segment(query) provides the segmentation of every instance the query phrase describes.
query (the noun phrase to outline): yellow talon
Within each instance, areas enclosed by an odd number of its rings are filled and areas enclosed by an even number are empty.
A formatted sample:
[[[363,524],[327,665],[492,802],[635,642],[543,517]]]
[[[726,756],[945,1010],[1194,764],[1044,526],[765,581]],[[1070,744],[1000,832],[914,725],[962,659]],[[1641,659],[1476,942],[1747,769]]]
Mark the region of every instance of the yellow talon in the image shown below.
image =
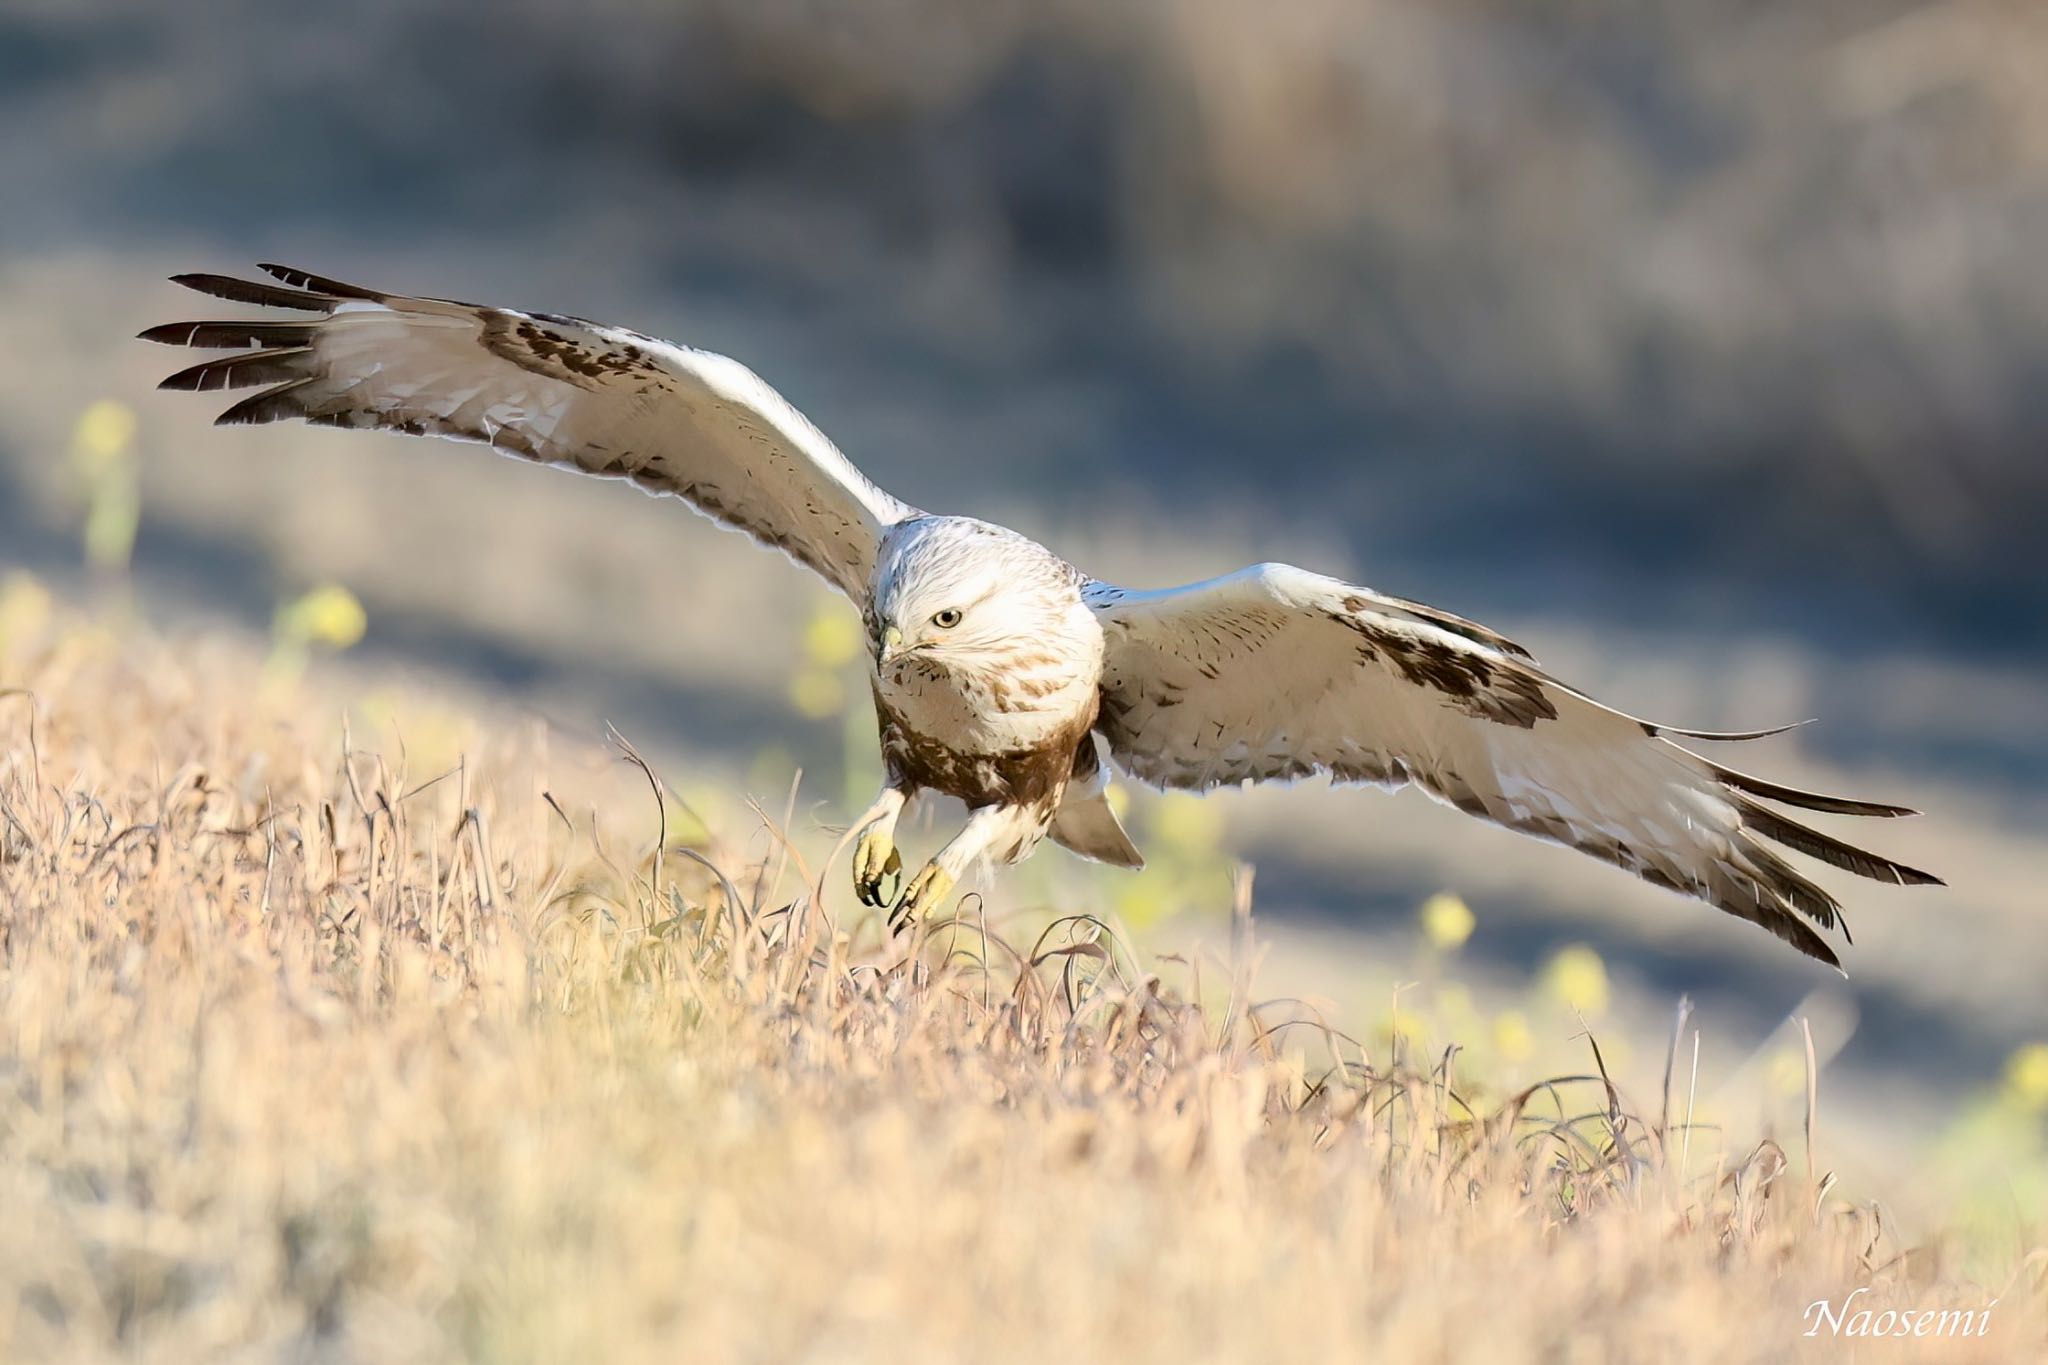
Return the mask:
[[[862,903],[878,907],[888,903],[888,897],[883,894],[882,885],[888,878],[901,874],[902,860],[889,833],[882,825],[876,824],[864,831],[857,841],[853,862],[853,873],[856,892]]]
[[[892,929],[901,929],[915,918],[921,917],[947,898],[955,884],[955,878],[944,870],[935,860],[927,863],[905,889],[891,912],[890,921]]]

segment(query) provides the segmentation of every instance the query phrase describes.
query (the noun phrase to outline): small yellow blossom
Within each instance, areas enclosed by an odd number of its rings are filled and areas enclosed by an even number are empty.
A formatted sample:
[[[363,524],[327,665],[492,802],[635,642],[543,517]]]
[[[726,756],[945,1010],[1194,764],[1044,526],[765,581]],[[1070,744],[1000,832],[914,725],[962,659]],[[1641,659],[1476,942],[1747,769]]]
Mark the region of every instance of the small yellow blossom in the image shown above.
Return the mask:
[[[1124,878],[1116,886],[1114,902],[1118,918],[1131,929],[1142,931],[1150,928],[1168,916],[1175,907],[1167,894],[1167,882],[1164,878]]]
[[[361,640],[367,629],[367,616],[359,600],[344,587],[328,583],[279,608],[274,621],[273,648],[265,666],[266,686],[274,691],[289,686],[302,674],[313,646],[318,645],[337,651],[349,648]]]
[[[335,583],[317,587],[283,609],[279,621],[279,635],[300,642],[323,645],[336,650],[345,650],[362,640],[367,628],[367,615],[359,600],[346,588]]]
[[[789,699],[793,707],[805,717],[816,720],[826,719],[838,713],[845,703],[844,688],[836,675],[818,668],[807,668],[798,672],[789,683]]]
[[[1550,960],[1543,973],[1543,988],[1555,1002],[1588,1016],[1597,1016],[1606,1010],[1609,1000],[1609,983],[1603,960],[1592,948],[1580,943],[1563,948]]]
[[[1454,952],[1465,943],[1474,930],[1476,919],[1470,908],[1461,898],[1449,893],[1439,893],[1427,898],[1420,910],[1420,921],[1425,936],[1433,948],[1441,952]]]
[[[133,410],[119,400],[103,399],[90,404],[83,412],[74,430],[74,450],[81,465],[90,473],[94,467],[113,461],[127,450],[135,435],[137,424]]]
[[[1216,852],[1223,830],[1223,818],[1219,804],[1191,794],[1175,793],[1164,796],[1154,807],[1152,824],[1155,837],[1171,852],[1189,856]]]
[[[124,404],[111,399],[94,402],[82,414],[74,430],[71,456],[73,467],[83,487],[86,503],[84,542],[88,562],[98,568],[119,571],[128,568],[140,520],[140,492],[131,444],[137,427],[134,412]]]
[[[51,595],[38,579],[26,573],[13,573],[0,582],[0,647],[38,635],[48,623],[51,613]]]
[[[1374,1031],[1375,1040],[1388,1046],[1404,1045],[1410,1049],[1420,1046],[1425,1040],[1423,1022],[1419,1016],[1406,1010],[1399,1010],[1388,1015],[1380,1020]]]
[[[804,636],[804,650],[807,660],[817,668],[835,669],[850,663],[861,652],[862,640],[859,622],[836,601],[822,607],[807,624]]]
[[[1518,1062],[1528,1057],[1533,1049],[1533,1034],[1526,1016],[1518,1010],[1507,1010],[1497,1016],[1493,1025],[1493,1043],[1501,1058],[1511,1062]]]
[[[2016,1049],[2009,1058],[2005,1070],[2005,1090],[2007,1095],[2021,1107],[2032,1112],[2048,1110],[2048,1042],[2033,1042]]]

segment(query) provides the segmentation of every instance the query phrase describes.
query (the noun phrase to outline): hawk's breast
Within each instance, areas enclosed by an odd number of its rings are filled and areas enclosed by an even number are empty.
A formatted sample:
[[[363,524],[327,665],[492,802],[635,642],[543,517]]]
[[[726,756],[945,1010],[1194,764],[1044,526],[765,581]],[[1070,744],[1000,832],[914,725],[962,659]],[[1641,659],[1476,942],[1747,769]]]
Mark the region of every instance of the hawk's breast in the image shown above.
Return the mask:
[[[884,759],[892,777],[957,797],[970,805],[1050,803],[1056,799],[1071,771],[1074,753],[1094,722],[1099,692],[1078,680],[1025,699],[1018,680],[997,679],[979,686],[913,657],[874,674],[873,681]]]

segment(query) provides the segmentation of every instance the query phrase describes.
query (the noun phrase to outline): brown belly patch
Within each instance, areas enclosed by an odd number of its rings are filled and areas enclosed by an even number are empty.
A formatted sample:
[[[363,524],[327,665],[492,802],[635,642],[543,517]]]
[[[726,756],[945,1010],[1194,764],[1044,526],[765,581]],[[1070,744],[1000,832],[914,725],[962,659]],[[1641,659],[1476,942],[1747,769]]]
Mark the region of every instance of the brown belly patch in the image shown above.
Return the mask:
[[[990,805],[1024,805],[1044,807],[1048,820],[1076,766],[1077,753],[1087,739],[1094,717],[1086,713],[1039,745],[1005,752],[980,753],[959,751],[915,731],[877,694],[876,701],[883,758],[891,786],[934,790],[960,799],[972,809]]]

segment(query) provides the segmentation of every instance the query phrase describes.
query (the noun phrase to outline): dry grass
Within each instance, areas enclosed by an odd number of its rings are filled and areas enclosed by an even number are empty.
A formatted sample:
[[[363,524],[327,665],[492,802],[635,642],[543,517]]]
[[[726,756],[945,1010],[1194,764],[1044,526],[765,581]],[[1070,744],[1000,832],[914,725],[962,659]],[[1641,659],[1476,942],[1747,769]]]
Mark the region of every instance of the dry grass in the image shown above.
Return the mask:
[[[1956,1283],[1815,1180],[1804,1153],[1734,1150],[1584,1079],[1479,1099],[1449,1057],[1398,1062],[1257,999],[1241,961],[1199,988],[1187,964],[1145,962],[1094,922],[937,928],[908,952],[851,915],[835,869],[820,909],[798,858],[769,841],[685,845],[671,804],[659,839],[645,782],[574,795],[579,765],[510,726],[444,781],[343,741],[320,704],[260,693],[247,658],[76,633],[1,662],[0,785],[0,1357],[10,1360],[1250,1359],[1744,1361],[1848,1344],[1802,1340],[1804,1306],[1870,1284],[1873,1307],[2000,1304],[1988,1338],[1897,1342],[1900,1358],[2025,1359],[2043,1343],[2038,1263],[1989,1288]]]

